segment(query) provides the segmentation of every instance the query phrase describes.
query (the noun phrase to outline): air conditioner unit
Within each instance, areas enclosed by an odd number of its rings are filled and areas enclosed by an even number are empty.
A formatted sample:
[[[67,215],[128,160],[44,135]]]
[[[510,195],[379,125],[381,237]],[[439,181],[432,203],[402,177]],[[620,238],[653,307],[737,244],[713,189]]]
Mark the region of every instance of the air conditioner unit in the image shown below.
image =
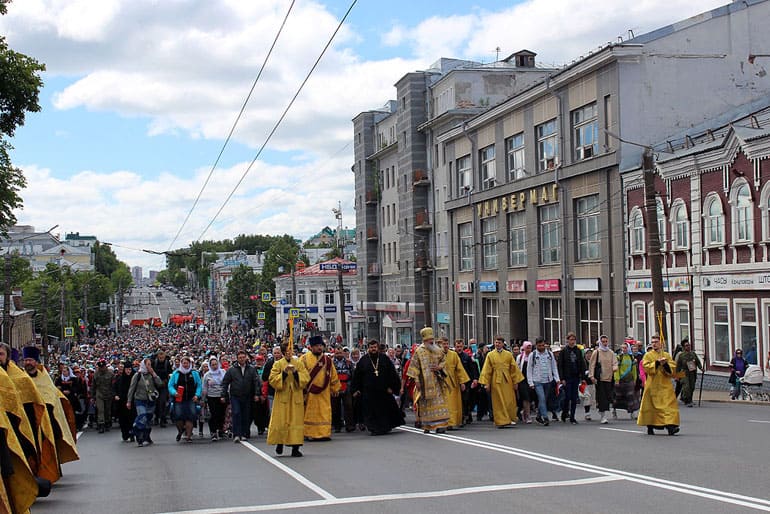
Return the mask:
[[[367,322],[370,323],[376,323],[377,321],[377,317],[375,316],[367,316]]]

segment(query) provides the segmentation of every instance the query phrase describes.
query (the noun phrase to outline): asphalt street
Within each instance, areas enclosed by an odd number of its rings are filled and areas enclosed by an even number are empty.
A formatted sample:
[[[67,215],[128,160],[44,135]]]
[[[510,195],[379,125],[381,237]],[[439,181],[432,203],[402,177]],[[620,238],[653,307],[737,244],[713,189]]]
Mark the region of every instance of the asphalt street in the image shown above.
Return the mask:
[[[194,300],[185,305],[182,299],[175,293],[163,288],[137,287],[131,290],[131,294],[124,297],[125,308],[128,312],[125,317],[129,320],[140,319],[147,319],[151,317],[159,317],[165,323],[172,314],[187,314],[195,312],[197,303]],[[156,295],[160,292],[161,296]]]
[[[484,512],[689,512],[708,513],[770,511],[768,484],[768,441],[770,437],[770,406],[705,402],[701,408],[682,409],[682,433],[674,438],[663,435],[649,436],[622,412],[609,426],[587,421],[576,426],[554,423],[548,427],[533,425],[496,429],[488,420],[445,435],[426,435],[408,425],[388,435],[374,438],[362,432],[335,434],[332,441],[304,444],[304,458],[277,457],[262,436],[241,444],[197,438],[193,444],[176,444],[174,428],[153,430],[154,446],[141,448],[120,441],[119,431],[101,435],[89,430],[81,435],[78,445],[82,460],[64,465],[64,475],[50,496],[33,505],[32,514],[76,512],[207,514],[212,513],[300,511],[317,513]]]

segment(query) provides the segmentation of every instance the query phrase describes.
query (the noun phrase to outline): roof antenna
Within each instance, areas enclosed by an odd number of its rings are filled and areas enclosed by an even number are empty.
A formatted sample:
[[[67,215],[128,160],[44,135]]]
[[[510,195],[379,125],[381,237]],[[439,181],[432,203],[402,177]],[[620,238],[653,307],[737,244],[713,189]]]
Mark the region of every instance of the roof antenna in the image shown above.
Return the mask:
[[[499,62],[499,57],[501,49],[498,45],[496,48],[496,62]]]

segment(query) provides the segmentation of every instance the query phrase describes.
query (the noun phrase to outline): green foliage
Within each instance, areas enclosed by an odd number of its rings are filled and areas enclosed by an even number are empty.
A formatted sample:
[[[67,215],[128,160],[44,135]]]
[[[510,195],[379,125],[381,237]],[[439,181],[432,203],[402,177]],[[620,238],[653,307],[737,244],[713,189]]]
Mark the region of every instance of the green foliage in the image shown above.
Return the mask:
[[[238,314],[241,319],[249,318],[253,322],[254,313],[255,309],[260,302],[259,300],[251,300],[250,296],[259,295],[258,284],[258,275],[253,272],[249,267],[242,265],[233,270],[232,276],[227,285],[227,290],[225,296],[225,303],[229,312]]]
[[[97,241],[92,248],[92,252],[94,255],[94,263],[96,271],[107,277],[111,277],[113,273],[117,270],[121,263],[112,249],[109,245],[103,244]]]
[[[32,278],[32,271],[28,260],[18,256],[16,253],[11,258],[11,269],[10,273],[12,289],[18,288],[22,286],[22,284]],[[4,270],[5,268],[3,264],[2,268],[3,274],[3,284],[4,282]]]

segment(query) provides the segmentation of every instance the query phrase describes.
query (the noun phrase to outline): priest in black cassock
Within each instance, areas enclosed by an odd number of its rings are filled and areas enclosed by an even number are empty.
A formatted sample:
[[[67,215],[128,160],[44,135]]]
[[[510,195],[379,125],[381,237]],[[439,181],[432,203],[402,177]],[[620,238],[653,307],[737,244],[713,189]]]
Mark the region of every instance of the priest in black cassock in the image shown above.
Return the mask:
[[[379,343],[375,340],[368,340],[368,353],[360,359],[353,374],[352,389],[354,397],[359,397],[363,405],[363,411],[364,421],[371,435],[383,435],[404,423],[404,417],[397,404],[394,396],[400,389],[400,378],[391,360],[379,351]]]

